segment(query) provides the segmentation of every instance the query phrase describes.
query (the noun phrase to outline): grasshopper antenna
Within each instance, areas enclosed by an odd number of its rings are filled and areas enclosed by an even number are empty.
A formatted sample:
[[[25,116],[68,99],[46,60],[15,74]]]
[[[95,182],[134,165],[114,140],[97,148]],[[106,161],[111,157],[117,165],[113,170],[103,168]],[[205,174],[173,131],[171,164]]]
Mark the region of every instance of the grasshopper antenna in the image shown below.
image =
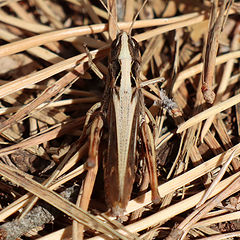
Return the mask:
[[[129,29],[128,35],[129,34],[130,36],[133,28],[134,23],[135,23],[137,18],[144,7],[148,0],[145,0],[143,4],[139,10],[138,11],[133,20]]]
[[[104,0],[99,0],[105,9],[106,9],[108,13],[112,18],[115,24],[117,29],[117,33],[120,33],[121,31],[119,27],[116,19],[110,11],[103,1]]]

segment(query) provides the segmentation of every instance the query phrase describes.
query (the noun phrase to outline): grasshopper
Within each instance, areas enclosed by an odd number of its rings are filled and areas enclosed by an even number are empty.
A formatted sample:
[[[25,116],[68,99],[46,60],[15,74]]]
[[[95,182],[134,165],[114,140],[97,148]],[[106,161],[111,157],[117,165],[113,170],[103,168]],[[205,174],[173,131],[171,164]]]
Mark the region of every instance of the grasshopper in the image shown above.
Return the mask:
[[[91,127],[90,143],[89,150],[88,166],[92,167],[96,165],[98,161],[98,150],[102,134],[104,124],[107,123],[108,131],[107,152],[103,158],[105,198],[108,206],[111,210],[112,215],[119,217],[123,215],[131,196],[133,186],[135,178],[136,160],[138,139],[142,140],[145,150],[145,155],[148,165],[148,170],[150,174],[150,182],[152,193],[152,200],[155,204],[160,201],[160,196],[157,189],[158,185],[156,167],[156,157],[153,137],[149,126],[146,120],[146,116],[143,93],[142,93],[140,76],[141,62],[140,47],[136,40],[128,32],[120,31],[111,45],[109,59],[109,77],[106,83],[103,100],[101,104],[100,113],[95,119]]]

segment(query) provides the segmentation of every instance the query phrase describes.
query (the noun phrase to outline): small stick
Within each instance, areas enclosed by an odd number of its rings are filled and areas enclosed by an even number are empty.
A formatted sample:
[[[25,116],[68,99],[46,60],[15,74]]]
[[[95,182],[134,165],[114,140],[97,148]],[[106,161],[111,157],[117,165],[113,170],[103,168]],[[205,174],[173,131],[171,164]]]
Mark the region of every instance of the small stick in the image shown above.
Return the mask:
[[[223,95],[226,90],[228,85],[230,81],[231,74],[233,70],[235,59],[230,59],[225,65],[221,81],[218,88],[216,98],[214,102],[214,104],[216,104],[221,101]],[[237,51],[239,49],[240,33],[240,25],[238,24],[235,29],[233,38],[231,46],[231,50],[233,51]],[[207,119],[202,129],[201,136],[201,142],[203,142],[205,136],[210,128],[211,125],[215,118],[215,114]]]
[[[240,102],[240,94],[239,94],[230,98],[223,102],[221,102],[194,116],[185,122],[180,125],[177,130],[177,133],[180,133],[185,130],[191,127],[192,126],[197,124],[206,119],[214,114],[220,113],[220,112],[237,104]]]
[[[197,239],[200,240],[217,240],[222,239],[220,240],[227,239],[232,239],[234,237],[240,237],[240,231],[234,231],[236,232],[231,232],[227,233],[214,235],[209,237]]]
[[[65,166],[71,157],[72,156],[73,156],[76,150],[77,147],[77,149],[81,148],[79,146],[81,142],[80,139],[75,143],[75,146],[71,149],[68,152],[64,158],[61,162],[56,169],[48,179],[47,178],[43,184],[43,186],[48,187],[51,185],[54,180],[58,177]],[[23,217],[27,215],[27,214],[33,207],[36,202],[37,202],[39,198],[37,196],[33,196],[28,200],[28,204],[24,207],[22,212],[19,217],[19,219],[25,218]]]
[[[152,80],[142,81],[140,84],[140,86],[141,88],[149,85],[161,82],[164,82],[165,80],[165,78],[161,77],[157,77],[159,78],[150,79]]]
[[[222,31],[224,21],[228,15],[224,15],[225,9],[227,5],[228,1],[224,0],[224,1],[220,9],[220,11],[218,17],[217,16],[217,10],[218,0],[214,0],[213,2],[210,23],[210,27],[209,25],[210,30],[208,35],[207,44],[206,42],[207,47],[205,56],[204,65],[202,89],[202,91],[205,101],[211,104],[212,104],[215,98],[215,94],[212,89],[212,86],[214,81],[216,57],[218,49],[220,35]],[[232,5],[230,4],[227,6],[229,7]]]
[[[239,191],[240,177],[239,177],[231,183],[228,187],[212,199],[207,202],[199,207],[182,222],[177,228],[173,230],[166,240],[169,240],[176,239],[171,236],[175,236],[176,232],[179,237],[177,239],[184,239],[184,238],[187,234],[192,226],[202,218],[222,201],[231,195]]]
[[[236,150],[234,150],[228,159],[223,165],[216,178],[215,178],[210,186],[201,200],[196,206],[196,208],[200,207],[201,205],[205,203],[205,202],[209,197],[215,188],[218,183],[219,183],[226,171],[229,165],[234,157],[234,156],[236,152]]]
[[[85,49],[86,53],[88,57],[88,62],[89,66],[100,79],[103,79],[104,77],[102,73],[101,72],[93,61],[93,59],[92,55],[89,50],[86,43],[84,43],[83,46]]]

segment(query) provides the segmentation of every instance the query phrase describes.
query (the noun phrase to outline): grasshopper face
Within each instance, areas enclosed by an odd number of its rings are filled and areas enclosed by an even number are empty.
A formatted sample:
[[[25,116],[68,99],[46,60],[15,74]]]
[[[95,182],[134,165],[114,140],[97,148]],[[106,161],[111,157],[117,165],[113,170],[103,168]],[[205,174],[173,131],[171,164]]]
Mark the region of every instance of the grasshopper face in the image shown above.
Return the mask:
[[[105,184],[106,200],[109,206],[112,210],[113,215],[119,216],[123,214],[131,195],[135,174],[136,151],[137,135],[139,127],[139,116],[140,116],[143,104],[143,96],[139,87],[140,55],[139,46],[135,39],[134,39],[125,32],[119,33],[112,44],[109,65],[110,80],[109,93],[109,100],[108,117],[109,129],[108,148],[107,155],[104,161],[104,172]]]

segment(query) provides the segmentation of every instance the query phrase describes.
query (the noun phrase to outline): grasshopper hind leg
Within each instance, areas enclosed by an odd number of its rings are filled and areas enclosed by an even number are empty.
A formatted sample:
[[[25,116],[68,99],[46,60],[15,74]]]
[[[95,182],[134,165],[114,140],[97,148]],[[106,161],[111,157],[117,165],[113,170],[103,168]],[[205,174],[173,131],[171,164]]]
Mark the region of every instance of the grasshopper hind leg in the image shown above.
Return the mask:
[[[101,116],[98,116],[93,122],[92,126],[91,127],[90,139],[89,152],[88,158],[86,163],[86,167],[89,169],[93,168],[98,162],[98,151],[101,137],[101,133],[103,125],[103,121]]]
[[[156,164],[156,158],[155,147],[153,138],[151,130],[149,126],[146,122],[147,121],[143,121],[142,126],[141,124],[141,129],[144,145],[145,146],[147,163],[150,177],[150,183],[152,194],[152,202],[156,204],[159,203],[161,198],[158,191],[157,169]]]
[[[83,191],[80,206],[82,208],[87,211],[95,181],[98,169],[98,150],[100,142],[102,129],[103,125],[103,121],[100,115],[93,121],[91,128],[90,138],[89,151],[89,156],[86,162],[86,167],[88,170],[88,172],[85,179],[83,187]]]

